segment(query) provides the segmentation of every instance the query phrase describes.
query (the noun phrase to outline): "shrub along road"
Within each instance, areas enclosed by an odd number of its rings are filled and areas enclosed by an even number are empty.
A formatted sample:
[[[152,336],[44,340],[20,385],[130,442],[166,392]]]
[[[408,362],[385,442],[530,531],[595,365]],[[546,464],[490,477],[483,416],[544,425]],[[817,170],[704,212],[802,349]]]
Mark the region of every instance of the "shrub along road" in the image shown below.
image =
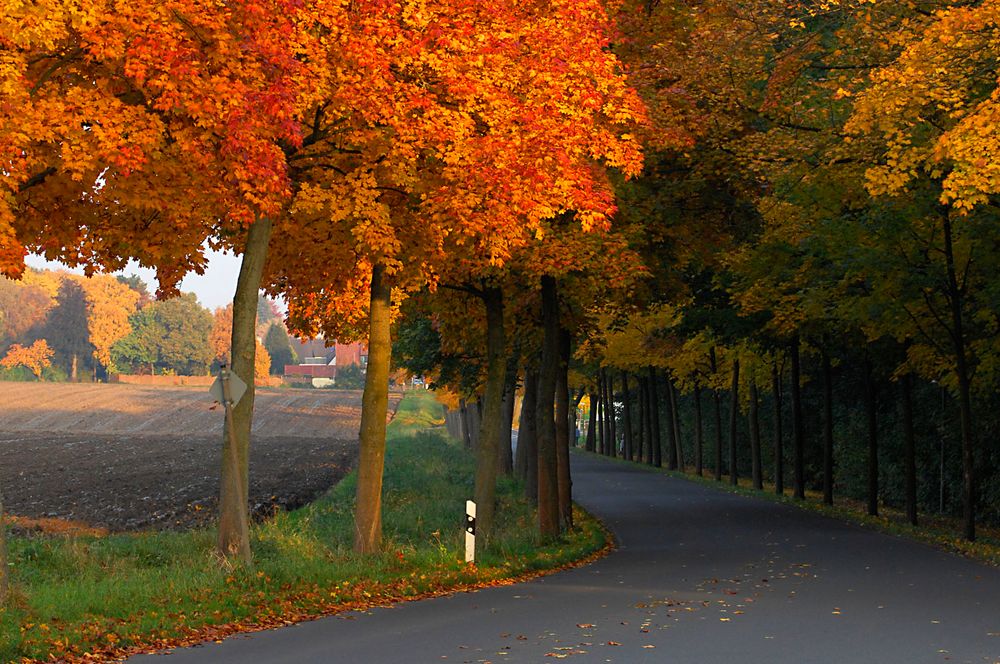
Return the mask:
[[[604,520],[619,539],[619,550],[594,564],[527,583],[378,609],[366,614],[353,613],[175,652],[170,662],[368,662],[542,662],[551,657],[581,662],[752,662],[841,663],[1000,662],[1000,570],[931,548],[772,502],[733,495],[628,465],[576,454],[573,459],[577,501]]]

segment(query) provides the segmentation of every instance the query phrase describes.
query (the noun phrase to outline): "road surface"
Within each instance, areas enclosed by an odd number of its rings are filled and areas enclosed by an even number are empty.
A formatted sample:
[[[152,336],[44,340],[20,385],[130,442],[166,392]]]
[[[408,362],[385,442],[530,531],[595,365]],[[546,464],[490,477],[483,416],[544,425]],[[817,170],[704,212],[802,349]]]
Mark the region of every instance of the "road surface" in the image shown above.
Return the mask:
[[[576,500],[605,521],[619,540],[618,550],[594,564],[527,583],[348,614],[174,652],[168,659],[171,664],[264,662],[381,664],[398,663],[550,662],[557,658],[577,662],[737,664],[752,663],[1000,663],[1000,571],[935,549],[767,501],[736,496],[632,466],[583,455],[573,455]],[[158,661],[146,656],[133,658],[135,662]]]

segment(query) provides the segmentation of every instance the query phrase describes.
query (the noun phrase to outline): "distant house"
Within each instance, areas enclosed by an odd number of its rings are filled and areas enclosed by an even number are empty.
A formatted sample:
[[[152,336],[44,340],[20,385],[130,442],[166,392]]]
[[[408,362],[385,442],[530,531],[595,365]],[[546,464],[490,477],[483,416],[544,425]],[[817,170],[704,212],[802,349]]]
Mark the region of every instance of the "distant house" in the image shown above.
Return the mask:
[[[303,341],[294,339],[293,346],[303,359],[301,363],[296,365],[285,365],[283,374],[287,377],[318,378],[335,380],[337,367],[360,366],[363,372],[367,365],[367,346],[357,342],[348,344],[342,344],[335,341],[332,346],[327,346],[324,339]]]

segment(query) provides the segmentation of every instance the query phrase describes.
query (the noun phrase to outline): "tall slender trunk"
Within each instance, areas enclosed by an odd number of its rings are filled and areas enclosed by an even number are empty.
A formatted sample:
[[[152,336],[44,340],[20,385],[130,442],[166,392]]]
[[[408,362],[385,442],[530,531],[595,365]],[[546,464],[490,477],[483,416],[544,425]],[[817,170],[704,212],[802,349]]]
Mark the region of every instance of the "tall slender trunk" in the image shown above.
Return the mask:
[[[651,466],[653,462],[651,423],[651,414],[648,381],[645,377],[639,377],[640,401],[640,418],[642,429],[642,447],[641,462]]]
[[[824,463],[823,483],[824,503],[828,505],[833,505],[834,465],[833,411],[833,400],[832,369],[829,355],[825,349],[822,353],[823,371],[824,407],[824,447],[823,451]]]
[[[791,392],[793,445],[794,453],[794,497],[800,500],[805,500],[804,455],[804,425],[801,398],[800,341],[797,335],[790,344],[791,368]]]
[[[671,399],[669,380],[666,386],[667,392],[667,406],[666,421],[668,470],[677,470],[679,465],[678,462],[678,442],[676,432],[673,421],[673,413],[670,405]],[[651,366],[651,381],[657,381],[658,378]]]
[[[258,217],[249,228],[233,303],[233,317],[231,342],[232,370],[247,385],[246,392],[232,410],[231,416],[224,425],[221,468],[217,549],[221,556],[235,557],[245,562],[250,562],[248,487],[249,483],[249,449],[255,394],[254,382],[256,339],[255,333],[258,296],[272,230],[270,218]]]
[[[79,378],[78,367],[78,353],[73,353],[71,361],[71,369],[70,378],[72,382],[78,382]]]
[[[917,503],[915,437],[914,430],[912,396],[912,377],[909,373],[900,378],[901,396],[901,418],[903,422],[904,438],[904,469],[905,501],[907,521],[914,526],[918,525]]]
[[[763,486],[759,413],[759,393],[755,378],[751,375],[749,383],[749,421],[751,441],[751,457],[752,481],[755,489],[762,490]]]
[[[519,429],[516,471],[525,481],[525,494],[532,502],[537,502],[537,428],[538,370],[533,368],[527,368],[525,374],[524,394]]]
[[[967,342],[964,332],[964,287],[959,284],[955,262],[952,224],[947,212],[942,217],[947,279],[947,291],[952,322],[951,339],[954,351],[956,376],[958,380],[961,436],[962,443],[963,491],[963,533],[966,540],[973,542],[976,538],[976,501],[975,448],[971,392],[971,381],[972,371],[969,365]]]
[[[632,423],[631,392],[629,387],[628,376],[628,372],[622,372],[623,413],[624,445],[623,457],[629,461],[633,460],[634,453]]]
[[[678,399],[673,381],[667,375],[667,387],[669,399],[670,417],[676,443],[677,463],[677,467],[681,472],[685,472],[684,450],[681,433],[678,403]]]
[[[369,321],[368,358],[363,395],[356,500],[354,550],[361,554],[374,553],[381,549],[382,522],[381,518],[383,473],[386,443],[386,423],[388,407],[388,387],[391,351],[390,323],[391,301],[391,287],[383,265],[377,262],[372,269]]]
[[[776,495],[783,495],[784,491],[783,427],[782,408],[782,391],[781,380],[776,363],[771,367],[772,379],[773,411],[774,477],[775,491]]]
[[[0,490],[0,608],[3,608],[6,604],[9,588],[9,574],[7,550],[5,516],[2,490]]]
[[[722,480],[722,434],[721,397],[718,390],[713,389],[714,413],[715,434],[714,463],[714,478],[717,482]]]
[[[606,456],[611,455],[612,446],[610,438],[610,432],[608,400],[607,373],[606,369],[601,368],[599,377],[601,396],[600,403],[601,453]]]
[[[541,279],[542,317],[544,334],[536,411],[538,448],[538,522],[540,534],[544,537],[553,537],[559,534],[558,478],[554,405],[559,356],[558,345],[558,303],[555,277],[545,275]]]
[[[739,376],[740,366],[739,360],[734,358],[732,372],[730,416],[729,457],[729,465],[730,483],[734,486],[738,485],[737,449],[738,437],[739,388]]]
[[[696,384],[694,388],[694,402],[696,426],[695,439],[695,471],[698,476],[703,476],[703,422],[701,396],[701,386]]]
[[[465,399],[459,399],[459,411],[461,420],[462,438],[464,449],[471,450],[473,446],[471,430],[472,426],[471,416],[468,403]]]
[[[608,370],[608,399],[605,403],[607,404],[608,422],[608,441],[612,444],[608,449],[608,454],[614,457],[618,457],[618,412],[615,406],[615,378],[612,372]]]
[[[503,405],[507,374],[506,345],[504,330],[504,309],[503,294],[500,288],[488,287],[481,292],[485,309],[487,334],[487,372],[483,405],[483,413],[476,455],[476,467],[474,487],[474,501],[476,505],[476,527],[477,545],[485,550],[492,533],[495,511],[497,470],[503,437]]]
[[[877,429],[877,396],[871,361],[866,349],[863,363],[864,379],[865,407],[867,423],[868,451],[867,467],[868,473],[867,496],[867,513],[875,517],[878,513],[879,467]]]
[[[659,406],[659,400],[656,383],[657,381],[654,368],[651,365],[648,369],[649,381],[649,405],[651,416],[650,422],[651,430],[651,440],[653,463],[654,467],[662,467],[662,452],[661,429]]]
[[[591,392],[588,396],[589,403],[588,422],[585,446],[586,451],[590,452],[594,452],[598,449],[595,443],[595,438],[597,431],[597,413],[599,400],[596,392]]]
[[[554,406],[558,493],[558,506],[562,527],[567,530],[573,528],[572,501],[572,483],[569,454],[570,440],[570,401],[568,375],[572,341],[568,331],[560,328],[558,332],[558,361],[555,388],[555,402]]]
[[[513,461],[512,438],[513,421],[516,402],[517,375],[517,359],[515,355],[508,360],[505,381],[502,410],[502,431],[499,451],[497,461],[497,471],[498,475],[510,476],[513,472]]]

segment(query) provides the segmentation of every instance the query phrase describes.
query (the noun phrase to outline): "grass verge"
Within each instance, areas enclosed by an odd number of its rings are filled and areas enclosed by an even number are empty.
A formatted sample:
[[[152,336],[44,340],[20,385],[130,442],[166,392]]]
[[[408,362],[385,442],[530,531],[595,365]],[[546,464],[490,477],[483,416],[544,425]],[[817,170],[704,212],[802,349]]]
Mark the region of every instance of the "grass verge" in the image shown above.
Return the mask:
[[[496,545],[471,566],[462,563],[464,503],[472,494],[473,458],[443,434],[439,407],[431,393],[412,393],[402,402],[389,429],[384,491],[384,553],[362,558],[351,551],[355,478],[353,473],[313,504],[296,512],[282,513],[252,529],[254,561],[252,568],[226,567],[213,555],[214,535],[210,530],[119,535],[23,536],[10,541],[13,584],[12,602],[0,610],[0,661],[112,659],[128,654],[220,638],[233,633],[265,628],[336,612],[514,581],[595,557],[608,547],[608,534],[593,517],[578,512],[576,529],[558,541],[538,541],[533,510],[514,482],[500,482]]]
[[[919,515],[919,526],[914,526],[905,520],[905,511],[892,506],[879,504],[879,516],[868,516],[866,502],[836,495],[832,506],[822,502],[822,493],[817,491],[806,491],[806,500],[798,500],[789,494],[781,495],[775,494],[773,483],[765,482],[763,491],[754,488],[750,478],[738,478],[738,486],[730,485],[728,476],[723,476],[722,481],[715,481],[713,477],[696,475],[693,470],[683,472],[654,467],[616,458],[610,459],[619,463],[638,465],[648,470],[691,481],[714,489],[784,504],[874,529],[885,533],[918,541],[1000,568],[1000,529],[977,523],[977,542],[968,542],[961,537],[962,525],[959,519],[940,515]],[[604,458],[609,458],[595,453],[583,452]]]

